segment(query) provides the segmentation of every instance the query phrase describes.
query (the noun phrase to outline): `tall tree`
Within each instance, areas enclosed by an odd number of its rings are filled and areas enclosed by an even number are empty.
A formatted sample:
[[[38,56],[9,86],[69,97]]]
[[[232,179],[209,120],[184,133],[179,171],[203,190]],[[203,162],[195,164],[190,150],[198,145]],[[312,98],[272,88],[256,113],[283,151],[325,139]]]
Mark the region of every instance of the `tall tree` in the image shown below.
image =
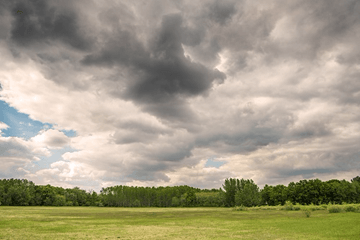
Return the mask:
[[[237,183],[236,179],[231,178],[229,179],[225,179],[225,181],[223,185],[222,185],[225,191],[225,206],[230,207],[236,206],[235,205],[235,195],[237,187]]]
[[[261,196],[259,191],[259,187],[250,179],[248,180],[240,179],[242,180],[237,180],[238,185],[237,187],[237,191],[235,195],[235,201],[236,205],[242,205],[248,207],[256,206],[260,205],[261,200]]]

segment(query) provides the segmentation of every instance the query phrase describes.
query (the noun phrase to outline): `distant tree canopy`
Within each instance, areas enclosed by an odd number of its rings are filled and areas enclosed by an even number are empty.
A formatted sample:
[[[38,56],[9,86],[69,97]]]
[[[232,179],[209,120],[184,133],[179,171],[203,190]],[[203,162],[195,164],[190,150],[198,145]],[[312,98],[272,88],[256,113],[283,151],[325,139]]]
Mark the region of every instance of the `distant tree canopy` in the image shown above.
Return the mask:
[[[286,201],[290,201],[294,204],[323,204],[334,203],[338,204],[347,203],[360,203],[360,178],[358,175],[349,182],[345,180],[337,180],[335,179],[324,182],[318,179],[310,180],[301,180],[295,183],[291,182],[288,186],[280,185],[273,186],[265,185],[261,191],[252,179],[238,179],[232,178],[224,180],[223,189],[204,189],[194,188],[186,185],[169,187],[148,187],[116,186],[104,188],[103,187],[99,195],[94,191],[87,192],[77,187],[70,189],[66,189],[49,185],[36,185],[32,182],[25,179],[4,179],[0,180],[0,205],[9,206],[97,206],[120,207],[230,207],[242,205],[247,207],[263,205],[283,205]]]

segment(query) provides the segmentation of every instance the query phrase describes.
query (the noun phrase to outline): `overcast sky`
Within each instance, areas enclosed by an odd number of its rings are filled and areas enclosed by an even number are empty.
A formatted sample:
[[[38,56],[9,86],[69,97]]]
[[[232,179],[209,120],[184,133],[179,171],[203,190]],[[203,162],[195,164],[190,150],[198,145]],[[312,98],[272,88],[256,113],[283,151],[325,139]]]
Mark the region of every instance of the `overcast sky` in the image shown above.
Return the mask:
[[[323,0],[313,1],[262,0],[226,1],[162,0],[108,1],[84,0],[68,1],[34,0],[0,0],[0,108],[0,178],[25,178],[41,184],[99,190],[103,187],[115,185],[157,186],[188,185],[201,188],[219,188],[226,177],[252,179],[261,187],[265,184],[286,184],[303,179],[350,179],[360,174],[360,2],[356,0],[338,1]]]

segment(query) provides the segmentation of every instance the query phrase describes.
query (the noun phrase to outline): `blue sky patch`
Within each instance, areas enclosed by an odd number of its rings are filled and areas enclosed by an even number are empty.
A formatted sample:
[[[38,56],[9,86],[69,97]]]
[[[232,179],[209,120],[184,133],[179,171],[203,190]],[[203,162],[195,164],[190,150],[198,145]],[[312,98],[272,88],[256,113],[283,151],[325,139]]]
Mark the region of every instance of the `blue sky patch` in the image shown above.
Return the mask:
[[[3,137],[18,137],[23,138],[27,140],[37,135],[41,129],[49,129],[53,127],[53,125],[49,123],[43,123],[39,121],[33,120],[27,114],[21,113],[14,108],[9,106],[6,102],[0,100],[0,122],[3,122],[10,127],[6,129],[2,129]],[[60,130],[69,137],[73,137],[76,136],[76,132],[72,130]]]
[[[214,161],[215,158],[213,157],[211,158],[209,158],[206,163],[205,166],[206,167],[213,167],[218,168],[226,163],[222,161]]]
[[[5,102],[0,100],[0,110],[1,112],[0,117],[0,121],[8,125],[10,127],[2,130],[3,136],[8,137],[20,137],[28,140],[28,139],[37,135],[39,131],[45,128],[51,128],[52,126],[51,124],[33,120],[26,114],[18,112],[15,108],[11,107]]]
[[[76,131],[72,130],[59,130],[62,132],[67,136],[70,137],[75,137],[76,135]]]

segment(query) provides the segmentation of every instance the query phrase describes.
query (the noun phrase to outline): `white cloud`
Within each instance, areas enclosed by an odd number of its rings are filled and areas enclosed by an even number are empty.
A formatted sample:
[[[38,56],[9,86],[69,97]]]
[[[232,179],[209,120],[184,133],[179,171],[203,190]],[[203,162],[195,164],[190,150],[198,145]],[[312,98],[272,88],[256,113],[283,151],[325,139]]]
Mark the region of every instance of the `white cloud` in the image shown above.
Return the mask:
[[[45,130],[41,132],[37,135],[35,137],[31,138],[31,141],[49,148],[52,149],[60,149],[70,144],[70,140],[64,133],[57,130],[51,129],[47,130]]]
[[[0,122],[0,137],[3,133],[2,134],[2,129],[7,129],[10,127],[8,125],[2,122]]]
[[[31,173],[27,172],[26,177],[32,180],[38,184],[49,184],[57,186],[61,186],[66,188],[70,188],[74,187],[74,185],[86,190],[94,190],[99,191],[100,189],[99,179],[104,175],[104,171],[99,171],[85,164],[76,162],[57,161],[51,164],[50,168],[37,171],[35,173]]]
[[[40,156],[49,156],[50,152],[46,149],[42,148],[31,142],[17,137],[4,137],[0,136],[0,177],[16,177],[22,175],[18,172],[24,170],[24,168],[29,167],[34,161],[38,161]]]
[[[6,124],[2,122],[0,122],[0,129],[6,129],[10,127]]]

